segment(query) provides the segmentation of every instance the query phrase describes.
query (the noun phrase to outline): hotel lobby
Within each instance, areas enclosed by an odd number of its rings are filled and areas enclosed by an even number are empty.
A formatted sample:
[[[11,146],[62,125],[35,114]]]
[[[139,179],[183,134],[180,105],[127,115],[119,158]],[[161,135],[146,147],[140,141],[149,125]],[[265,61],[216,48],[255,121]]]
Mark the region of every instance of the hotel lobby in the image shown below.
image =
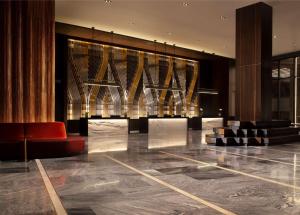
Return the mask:
[[[184,1],[156,0],[1,0],[0,5],[0,208],[0,215],[83,215],[124,214],[213,215],[217,214],[232,215],[300,215],[300,125],[300,31],[300,1],[272,0],[261,1],[245,0],[190,0]]]

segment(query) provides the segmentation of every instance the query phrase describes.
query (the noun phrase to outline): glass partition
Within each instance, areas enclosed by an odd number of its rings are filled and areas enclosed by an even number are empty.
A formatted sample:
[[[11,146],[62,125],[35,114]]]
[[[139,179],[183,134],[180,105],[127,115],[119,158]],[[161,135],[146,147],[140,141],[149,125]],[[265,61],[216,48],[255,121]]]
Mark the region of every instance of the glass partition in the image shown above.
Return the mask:
[[[272,105],[272,113],[273,119],[290,120],[297,125],[300,120],[300,84],[299,73],[300,75],[298,57],[294,57],[292,58],[287,58],[273,61],[272,74],[272,87],[273,92]]]

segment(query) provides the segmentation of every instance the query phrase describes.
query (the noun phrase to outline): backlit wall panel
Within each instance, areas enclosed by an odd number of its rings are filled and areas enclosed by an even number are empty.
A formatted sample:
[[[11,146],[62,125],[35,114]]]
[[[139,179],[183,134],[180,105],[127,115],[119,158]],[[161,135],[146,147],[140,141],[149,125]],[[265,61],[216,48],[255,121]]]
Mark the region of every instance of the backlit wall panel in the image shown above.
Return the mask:
[[[198,104],[198,97],[196,84],[199,78],[199,69],[198,62],[192,60],[173,57],[161,54],[157,54],[105,45],[74,40],[69,39],[68,45],[68,102],[68,119],[77,119],[81,117],[97,115],[104,117],[110,117],[115,115],[133,118],[144,117],[151,115],[156,115],[160,116],[169,115],[195,116],[199,113],[195,110]],[[101,83],[110,82],[120,87],[92,85],[86,84],[93,82]],[[154,86],[161,89],[152,89],[148,86]]]

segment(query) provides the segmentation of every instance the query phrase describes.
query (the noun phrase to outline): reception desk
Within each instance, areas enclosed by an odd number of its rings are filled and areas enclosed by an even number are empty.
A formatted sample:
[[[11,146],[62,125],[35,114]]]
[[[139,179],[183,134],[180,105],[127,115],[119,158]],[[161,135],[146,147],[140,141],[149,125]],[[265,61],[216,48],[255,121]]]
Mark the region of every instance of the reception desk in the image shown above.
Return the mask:
[[[118,151],[127,150],[128,136],[128,119],[88,119],[88,152],[91,153],[109,151]]]
[[[186,145],[187,143],[187,139],[188,119],[186,118],[149,118],[148,121],[148,147],[149,149],[153,148],[157,148],[175,146]]]
[[[190,119],[183,117],[177,117],[161,118],[151,117],[147,118],[146,117],[134,120],[126,118],[100,118],[102,119],[87,118],[83,119],[84,121],[88,145],[88,152],[92,153],[108,151],[123,151],[128,149],[128,135],[130,135],[131,128],[137,130],[141,133],[148,133],[147,145],[149,149],[166,147],[177,146],[182,146],[187,144],[188,132],[188,122]],[[222,127],[223,123],[223,118],[202,118],[202,124],[198,119],[194,121],[194,123],[202,125],[202,134],[212,133],[212,128],[217,127]]]
[[[202,130],[212,130],[214,128],[223,127],[223,118],[219,117],[213,117],[209,118],[202,118]]]
[[[202,118],[202,134],[201,141],[202,143],[206,143],[206,135],[215,133],[213,131],[214,128],[218,128],[223,127],[224,122],[224,119],[220,117],[212,117],[210,118]]]

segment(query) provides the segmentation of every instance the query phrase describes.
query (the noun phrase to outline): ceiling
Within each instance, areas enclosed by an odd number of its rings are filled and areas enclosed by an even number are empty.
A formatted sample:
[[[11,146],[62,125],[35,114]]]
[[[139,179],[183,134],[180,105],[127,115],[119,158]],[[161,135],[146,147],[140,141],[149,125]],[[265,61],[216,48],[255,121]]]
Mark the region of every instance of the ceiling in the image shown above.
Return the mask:
[[[94,27],[99,30],[112,31],[116,33],[159,42],[166,42],[170,44],[191,49],[202,51],[233,58],[235,57],[235,9],[257,2],[252,0],[185,0],[181,1],[173,0],[88,0],[56,0],[56,21],[87,27]],[[276,55],[300,50],[300,0],[288,1],[290,0],[268,0],[263,2],[265,2],[273,7],[273,55]]]

